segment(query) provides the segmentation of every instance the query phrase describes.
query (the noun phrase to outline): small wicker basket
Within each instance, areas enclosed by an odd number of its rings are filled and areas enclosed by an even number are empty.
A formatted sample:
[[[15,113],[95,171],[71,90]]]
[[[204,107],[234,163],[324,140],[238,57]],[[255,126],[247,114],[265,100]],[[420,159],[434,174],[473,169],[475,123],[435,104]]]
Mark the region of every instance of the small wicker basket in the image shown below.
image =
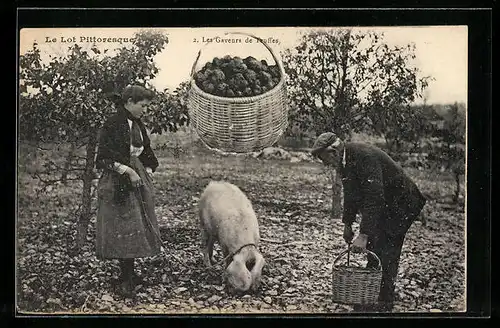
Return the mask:
[[[376,304],[378,300],[382,276],[381,262],[378,256],[374,253],[368,250],[365,251],[376,258],[378,262],[377,268],[370,268],[354,267],[349,264],[350,247],[338,255],[333,264],[332,287],[332,294],[333,302],[337,303],[355,305],[363,305]],[[347,265],[337,265],[337,263],[346,253],[348,256]]]
[[[275,87],[260,95],[249,97],[237,97],[233,98],[216,96],[202,91],[195,83],[194,76],[201,51],[200,50],[191,70],[191,86],[188,98],[188,107],[191,123],[200,138],[208,148],[215,149],[223,152],[244,153],[261,150],[274,144],[283,135],[288,123],[288,107],[284,68],[281,62],[270,47],[261,39],[250,34],[234,32],[230,34],[238,34],[247,35],[256,39],[268,49],[280,71],[280,80]]]

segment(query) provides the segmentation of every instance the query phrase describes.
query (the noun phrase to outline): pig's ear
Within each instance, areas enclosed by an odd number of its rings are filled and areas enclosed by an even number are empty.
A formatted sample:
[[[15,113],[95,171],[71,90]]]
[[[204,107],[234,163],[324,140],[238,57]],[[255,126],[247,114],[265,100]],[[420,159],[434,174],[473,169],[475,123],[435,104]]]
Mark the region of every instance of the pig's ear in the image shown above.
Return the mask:
[[[257,272],[261,272],[261,271],[263,267],[266,263],[265,259],[264,258],[261,254],[257,252],[255,255],[255,264],[253,269],[252,272],[256,271]]]
[[[258,254],[255,255],[255,262],[254,266],[251,271],[252,279],[252,287],[255,291],[260,285],[262,269],[264,266],[266,262],[262,255],[258,253]]]

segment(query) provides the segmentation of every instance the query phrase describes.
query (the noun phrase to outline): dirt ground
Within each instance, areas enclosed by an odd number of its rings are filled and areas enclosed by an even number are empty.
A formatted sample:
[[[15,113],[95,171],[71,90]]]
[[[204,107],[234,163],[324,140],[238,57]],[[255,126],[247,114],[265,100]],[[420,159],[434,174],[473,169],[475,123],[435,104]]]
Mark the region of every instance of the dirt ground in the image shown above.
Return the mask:
[[[343,225],[339,219],[332,222],[329,218],[331,199],[328,179],[321,166],[315,163],[276,161],[214,155],[186,156],[175,159],[168,155],[160,158],[160,165],[155,177],[157,192],[157,210],[165,252],[156,257],[136,260],[138,271],[145,283],[137,287],[137,298],[125,299],[115,293],[113,283],[119,273],[116,261],[97,261],[94,251],[94,226],[90,224],[85,247],[77,252],[73,248],[76,230],[76,211],[79,194],[77,187],[61,187],[38,195],[31,179],[21,176],[18,195],[17,302],[19,311],[34,313],[191,313],[335,313],[352,311],[350,306],[333,303],[331,299],[332,266],[336,256],[347,247],[342,238]],[[454,188],[453,178],[447,174],[407,169],[420,188],[433,198],[424,209],[428,224],[414,222],[406,237],[401,258],[396,290],[397,296],[395,312],[465,311],[465,224],[463,207],[450,203]],[[279,241],[275,243],[263,241],[260,249],[268,262],[263,271],[263,282],[260,292],[239,297],[227,295],[222,282],[222,267],[207,269],[203,266],[196,212],[198,196],[211,179],[222,179],[238,185],[252,201],[259,219],[262,238]],[[352,255],[352,265],[364,264],[363,255]]]

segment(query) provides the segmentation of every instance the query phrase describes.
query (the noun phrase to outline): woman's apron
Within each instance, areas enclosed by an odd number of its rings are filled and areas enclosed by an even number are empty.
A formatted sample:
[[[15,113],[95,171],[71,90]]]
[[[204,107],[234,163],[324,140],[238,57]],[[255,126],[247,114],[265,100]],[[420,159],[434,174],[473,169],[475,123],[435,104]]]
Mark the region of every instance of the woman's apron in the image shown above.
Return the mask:
[[[154,208],[154,189],[152,182],[143,165],[137,156],[131,156],[130,167],[142,178],[143,186],[136,190],[126,191],[122,202],[116,202],[115,191],[118,185],[119,174],[111,171],[105,171],[99,182],[98,189],[98,205],[96,235],[96,254],[98,258],[105,259],[148,257],[156,255],[160,252],[161,242],[159,238],[159,230]],[[137,197],[138,191],[142,199]]]

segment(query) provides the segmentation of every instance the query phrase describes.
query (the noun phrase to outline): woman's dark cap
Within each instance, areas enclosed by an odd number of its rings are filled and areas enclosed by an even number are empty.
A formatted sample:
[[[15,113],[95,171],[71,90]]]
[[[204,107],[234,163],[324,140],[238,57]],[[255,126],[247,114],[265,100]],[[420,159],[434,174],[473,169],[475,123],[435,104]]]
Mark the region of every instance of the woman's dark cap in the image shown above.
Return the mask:
[[[123,89],[121,96],[121,100],[125,103],[130,99],[135,103],[136,103],[142,100],[152,100],[154,97],[154,92],[142,86],[138,85],[129,85]]]

